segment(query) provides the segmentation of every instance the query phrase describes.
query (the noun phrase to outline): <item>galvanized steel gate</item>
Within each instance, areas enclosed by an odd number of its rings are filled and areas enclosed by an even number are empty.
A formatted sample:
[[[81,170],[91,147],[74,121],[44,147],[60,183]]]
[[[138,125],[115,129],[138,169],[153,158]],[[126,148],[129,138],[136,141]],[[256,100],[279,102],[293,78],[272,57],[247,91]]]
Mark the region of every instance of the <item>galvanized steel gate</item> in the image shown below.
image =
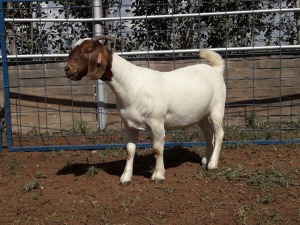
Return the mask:
[[[7,5],[10,0],[0,0],[0,23],[3,81],[4,109],[0,124],[1,136],[1,147],[6,146],[9,151],[32,151],[82,149],[116,149],[125,147],[122,124],[118,119],[113,98],[103,83],[73,83],[64,78],[63,63],[71,46],[82,34],[69,24],[78,24],[91,23],[95,30],[91,33],[84,33],[88,37],[104,32],[103,25],[108,28],[105,32],[115,35],[120,46],[116,51],[136,64],[162,70],[170,70],[189,64],[198,63],[197,54],[200,48],[209,47],[221,53],[226,61],[226,70],[225,77],[228,89],[228,97],[225,121],[225,144],[243,144],[247,143],[262,144],[289,143],[300,142],[300,45],[293,39],[289,43],[282,41],[285,34],[280,21],[286,14],[295,18],[292,31],[296,29],[296,14],[300,12],[300,8],[280,5],[280,8],[236,11],[225,11],[180,13],[175,11],[176,5],[169,4],[168,13],[155,15],[133,15],[129,13],[131,4],[114,6],[111,16],[101,14],[107,6],[102,6],[102,1],[94,0],[92,5],[82,10],[92,10],[93,18],[75,18],[66,13],[61,13],[56,17],[44,11],[40,11],[30,18],[20,18],[13,16],[5,17],[8,13]],[[18,23],[40,24],[36,27],[44,27],[34,31],[37,39],[43,36],[45,31],[55,23],[63,23],[62,37],[72,41],[68,43],[69,47],[60,52],[51,52],[45,40],[36,43],[43,44],[44,52],[31,54],[13,53],[7,51],[8,40],[22,41],[24,33],[15,30],[12,34],[7,34],[6,27]],[[259,39],[259,34],[254,35],[256,27],[249,22],[250,38],[252,43],[237,47],[228,35],[232,21],[239,15],[247,15],[250,19],[263,14],[276,14],[275,18],[278,23],[278,44],[262,45],[255,38]],[[225,46],[214,46],[199,42],[198,48],[182,49],[176,43],[183,29],[187,38],[191,36],[193,41],[209,36],[209,30],[216,29],[212,27],[204,28],[203,18],[226,18],[224,30],[217,29],[226,38]],[[183,146],[206,145],[198,131],[192,128],[186,131],[167,132],[166,147],[171,147],[179,144]],[[150,39],[153,31],[156,39],[165,34],[172,39],[169,47],[165,48],[153,45],[161,42]],[[150,31],[149,23],[154,21],[165,21],[169,28],[165,30]],[[136,34],[144,35],[147,46],[136,46],[130,41]],[[151,135],[146,132],[143,136],[139,148],[151,147]],[[183,20],[193,24],[193,29],[177,28]],[[52,6],[47,3],[46,10],[59,12],[64,7]],[[68,7],[79,8],[70,1]],[[13,3],[26,2],[44,2],[42,1],[17,1]],[[62,35],[54,31],[48,35]],[[268,90],[275,93],[266,94]],[[237,30],[246,28],[241,26]],[[182,1],[180,5],[187,4]],[[139,22],[141,27],[136,27]]]

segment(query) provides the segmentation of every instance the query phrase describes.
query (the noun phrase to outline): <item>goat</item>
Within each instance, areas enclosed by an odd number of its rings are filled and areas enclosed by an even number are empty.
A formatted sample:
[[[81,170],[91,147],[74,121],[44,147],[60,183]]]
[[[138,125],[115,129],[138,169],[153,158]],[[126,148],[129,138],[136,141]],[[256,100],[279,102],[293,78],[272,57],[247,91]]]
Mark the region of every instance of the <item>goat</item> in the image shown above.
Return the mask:
[[[120,183],[124,186],[130,184],[133,171],[133,163],[139,131],[151,130],[153,137],[153,150],[156,160],[155,168],[151,178],[157,183],[162,182],[165,178],[165,172],[163,156],[165,137],[165,130],[181,128],[187,127],[196,124],[201,128],[204,133],[206,144],[205,156],[201,160],[202,164],[208,169],[212,169],[217,168],[218,160],[224,134],[222,126],[224,114],[226,94],[226,89],[223,76],[224,68],[224,61],[218,53],[210,50],[200,50],[200,57],[207,59],[212,65],[201,64],[189,66],[169,72],[161,72],[137,66],[124,59],[116,54],[111,52],[105,45],[98,41],[102,39],[111,40],[109,36],[100,35],[89,40],[80,41],[69,54],[65,67],[65,72],[67,77],[72,80],[81,80],[85,75],[87,80],[95,80],[100,79],[106,82],[115,94],[119,115],[124,123],[127,140],[126,146],[128,155],[126,165],[123,173],[120,179]]]

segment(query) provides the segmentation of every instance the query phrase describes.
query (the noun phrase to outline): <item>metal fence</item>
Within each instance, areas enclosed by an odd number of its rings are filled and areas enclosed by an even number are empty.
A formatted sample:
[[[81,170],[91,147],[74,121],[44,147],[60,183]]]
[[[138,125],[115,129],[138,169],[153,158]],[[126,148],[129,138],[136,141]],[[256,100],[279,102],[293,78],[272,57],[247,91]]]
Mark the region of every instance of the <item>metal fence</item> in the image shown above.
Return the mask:
[[[297,27],[300,9],[290,3],[272,3],[273,8],[260,6],[258,1],[217,1],[213,3],[209,1],[163,1],[158,4],[149,1],[101,1],[95,0],[90,4],[77,6],[75,1],[13,1],[0,1],[1,44],[3,80],[1,111],[1,150],[4,145],[10,151],[39,151],[48,150],[124,148],[123,126],[117,114],[114,96],[102,82],[74,82],[65,78],[63,68],[65,59],[74,44],[79,38],[90,37],[99,33],[114,35],[117,39],[117,53],[138,65],[164,71],[168,71],[188,65],[202,62],[198,57],[199,48],[211,48],[221,54],[226,61],[225,79],[228,91],[224,123],[225,129],[225,137],[224,144],[267,144],[300,142],[300,47]],[[177,145],[188,146],[205,145],[204,139],[198,128],[193,127],[185,130],[168,131],[166,138],[166,147]],[[138,147],[151,147],[151,133],[143,132]]]

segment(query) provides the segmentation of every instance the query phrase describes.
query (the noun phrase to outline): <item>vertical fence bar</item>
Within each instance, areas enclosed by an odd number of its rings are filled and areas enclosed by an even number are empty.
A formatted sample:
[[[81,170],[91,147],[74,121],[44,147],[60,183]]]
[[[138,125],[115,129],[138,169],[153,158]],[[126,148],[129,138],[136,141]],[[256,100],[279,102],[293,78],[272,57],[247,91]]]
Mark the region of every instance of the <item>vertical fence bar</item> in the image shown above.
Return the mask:
[[[280,56],[279,63],[280,67],[279,72],[279,119],[279,143],[282,143],[283,136],[282,135],[282,124],[283,120],[282,109],[283,104],[282,101],[282,48],[280,48],[279,52]],[[281,40],[282,30],[282,23],[279,23],[279,46],[283,45],[282,44]],[[282,1],[278,1],[280,2],[280,6],[279,19],[281,22],[282,14],[281,10],[282,8]]]
[[[2,64],[3,78],[4,98],[5,121],[6,122],[7,142],[7,147],[9,150],[12,146],[12,137],[10,107],[9,89],[8,68],[7,62],[6,41],[6,37],[5,28],[3,3],[4,2],[0,1],[0,26],[1,44]],[[2,128],[1,130],[1,136],[2,134]]]
[[[298,10],[296,13],[295,11],[296,19],[296,26],[298,38],[298,44],[300,44],[300,13]],[[300,8],[300,0],[295,0],[295,8]]]

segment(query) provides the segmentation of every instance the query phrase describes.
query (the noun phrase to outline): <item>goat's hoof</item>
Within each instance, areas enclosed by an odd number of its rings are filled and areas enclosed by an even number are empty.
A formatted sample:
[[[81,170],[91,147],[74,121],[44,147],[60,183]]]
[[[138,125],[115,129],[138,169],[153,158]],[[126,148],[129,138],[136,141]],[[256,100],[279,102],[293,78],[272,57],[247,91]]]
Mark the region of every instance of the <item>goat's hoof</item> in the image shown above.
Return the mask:
[[[208,163],[207,168],[207,170],[212,170],[217,169],[217,163],[210,163],[212,162]]]
[[[155,179],[154,182],[156,184],[163,184],[164,183],[164,179]]]
[[[201,164],[203,167],[207,167],[207,161],[206,157],[203,157],[201,160]]]
[[[120,185],[123,187],[130,185],[131,181],[128,181],[124,182],[120,182]]]

